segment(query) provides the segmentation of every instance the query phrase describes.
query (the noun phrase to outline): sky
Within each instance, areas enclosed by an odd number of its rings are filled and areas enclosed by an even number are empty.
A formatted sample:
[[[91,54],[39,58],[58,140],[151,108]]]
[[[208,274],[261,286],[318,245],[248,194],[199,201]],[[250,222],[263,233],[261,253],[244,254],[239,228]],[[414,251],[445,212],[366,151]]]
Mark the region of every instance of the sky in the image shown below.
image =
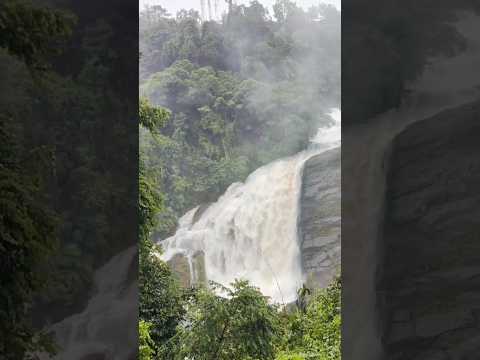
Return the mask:
[[[200,0],[139,0],[140,8],[141,9],[146,5],[160,5],[168,10],[173,16],[179,9],[195,9],[200,11]],[[339,9],[340,9],[341,0],[294,0],[298,6],[300,6],[306,9],[313,5],[317,5],[319,2],[333,4]],[[275,2],[275,0],[259,0],[260,3],[269,8],[270,15],[272,14],[271,7]],[[217,0],[218,4],[219,13],[221,13],[227,8],[227,4],[225,0]],[[237,0],[236,4],[248,4],[251,0]],[[214,0],[210,0],[213,8]],[[208,0],[205,0],[206,5]]]

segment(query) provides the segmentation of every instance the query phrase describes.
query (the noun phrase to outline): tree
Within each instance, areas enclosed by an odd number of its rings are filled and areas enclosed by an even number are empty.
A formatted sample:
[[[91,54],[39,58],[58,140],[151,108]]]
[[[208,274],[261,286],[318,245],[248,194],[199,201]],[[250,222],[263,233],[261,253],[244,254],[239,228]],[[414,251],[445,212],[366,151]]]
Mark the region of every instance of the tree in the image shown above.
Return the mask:
[[[0,47],[8,49],[11,54],[17,56],[29,66],[33,68],[44,68],[47,64],[46,59],[53,54],[58,54],[59,49],[59,45],[70,37],[75,18],[67,13],[34,5],[28,2],[11,0],[0,3]]]
[[[188,312],[184,326],[179,327],[179,331],[175,359],[191,359],[214,360],[237,359],[241,360],[252,359],[275,359],[275,348],[280,332],[280,325],[277,308],[269,303],[267,298],[263,296],[259,290],[251,285],[246,281],[236,281],[228,288],[212,283],[213,289],[200,289],[197,295],[188,305]],[[217,295],[214,291],[221,292],[222,296]]]
[[[164,127],[169,119],[170,115],[169,111],[163,108],[155,107],[151,106],[148,100],[142,97],[139,102],[139,117],[140,125],[147,129],[152,133],[156,134],[160,128]]]
[[[162,54],[165,64],[168,66],[174,63],[177,58],[187,59],[193,62],[198,63],[201,42],[199,20],[198,14],[194,12],[194,16],[182,10],[177,17],[176,30],[171,39],[164,44]]]
[[[286,26],[292,25],[293,22],[303,19],[305,15],[303,11],[300,7],[296,5],[296,3],[289,0],[277,0],[273,7],[274,15],[276,19],[281,25]]]
[[[6,127],[7,120],[2,116],[0,126],[0,152],[1,156],[0,169],[0,269],[1,278],[0,299],[0,353],[7,359],[22,359],[29,353],[36,351],[54,352],[53,344],[50,338],[43,332],[35,330],[30,320],[29,313],[32,304],[34,295],[45,286],[46,279],[43,274],[38,272],[38,266],[53,253],[57,245],[55,213],[41,202],[42,176],[37,167],[32,167],[28,161],[34,159],[24,159],[22,153],[18,153],[19,144],[17,139],[10,134]],[[42,159],[38,157],[40,148],[31,152],[37,161]],[[51,167],[51,162],[42,162],[44,166]]]
[[[140,152],[139,163],[139,199],[138,203],[139,213],[139,230],[140,258],[141,272],[143,262],[150,263],[151,261],[156,262],[152,257],[152,253],[156,250],[151,238],[151,234],[158,221],[158,215],[164,211],[164,197],[159,188],[154,183],[145,166],[142,152]],[[139,126],[144,128],[154,135],[158,134],[160,128],[165,126],[169,118],[170,114],[166,109],[151,106],[149,102],[144,98],[140,98],[139,105]]]
[[[139,230],[140,252],[140,260],[145,259],[149,259],[151,253],[154,249],[150,237],[152,230],[156,227],[158,214],[164,210],[163,203],[163,197],[160,191],[155,186],[146,171],[142,153],[140,153],[139,164],[139,200],[138,204],[139,210]],[[168,120],[170,114],[166,109],[162,108],[152,107],[146,98],[141,98],[139,102],[139,126],[148,130],[153,134],[157,134],[160,128],[164,127]]]
[[[341,345],[341,308],[340,304],[341,296],[341,284],[339,279],[335,279],[330,286],[325,289],[318,290],[312,294],[306,307],[305,311],[297,311],[283,314],[283,326],[284,332],[283,343],[278,354],[278,360],[286,360],[307,359],[306,354],[314,355],[316,359],[323,360],[339,360],[341,355],[340,347]]]
[[[156,348],[161,346],[175,334],[176,327],[183,316],[182,294],[167,264],[159,259],[160,249],[151,241],[151,233],[157,222],[158,216],[163,210],[163,196],[153,184],[144,167],[142,159],[140,157],[139,186],[139,301],[140,306],[139,315],[142,322],[142,331],[147,332],[155,346],[153,350],[150,344],[143,344],[140,350],[148,358]],[[169,113],[166,109],[152,107],[145,99],[140,99],[139,118],[140,125],[148,129],[154,134],[167,123]]]
[[[140,319],[139,324],[139,360],[152,360],[154,352],[154,344],[151,338],[150,334],[150,330],[151,324]]]
[[[17,119],[18,113],[29,117],[29,107],[21,103],[27,94],[8,89],[14,93],[12,97],[13,105],[6,102],[1,104],[2,110],[0,117],[0,271],[1,280],[0,297],[0,353],[4,359],[23,359],[38,351],[54,354],[55,346],[50,336],[34,327],[30,316],[35,295],[46,287],[48,277],[38,269],[58,249],[58,217],[45,195],[54,170],[54,155],[51,148],[26,141],[28,132],[23,119]],[[65,14],[49,9],[35,6],[29,2],[7,1],[0,4],[0,47],[25,64],[31,70],[45,69],[49,55],[56,53],[53,42],[67,40],[71,32],[71,19]],[[21,79],[16,79],[32,86],[32,79],[20,71]],[[7,63],[15,63],[11,59],[7,59]]]

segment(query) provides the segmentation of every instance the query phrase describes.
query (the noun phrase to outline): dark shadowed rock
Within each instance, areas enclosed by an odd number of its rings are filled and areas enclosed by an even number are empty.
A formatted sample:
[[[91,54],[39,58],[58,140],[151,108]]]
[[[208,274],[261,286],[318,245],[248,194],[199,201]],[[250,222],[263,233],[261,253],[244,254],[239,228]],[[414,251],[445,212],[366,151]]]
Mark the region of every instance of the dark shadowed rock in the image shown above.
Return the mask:
[[[381,283],[377,289],[384,294],[384,336],[387,346],[387,359],[478,359],[479,344],[474,345],[470,340],[480,338],[478,311],[480,305],[480,102],[475,102],[443,112],[411,126],[398,136],[393,143],[389,177],[387,183],[387,211],[383,236],[385,250]]]

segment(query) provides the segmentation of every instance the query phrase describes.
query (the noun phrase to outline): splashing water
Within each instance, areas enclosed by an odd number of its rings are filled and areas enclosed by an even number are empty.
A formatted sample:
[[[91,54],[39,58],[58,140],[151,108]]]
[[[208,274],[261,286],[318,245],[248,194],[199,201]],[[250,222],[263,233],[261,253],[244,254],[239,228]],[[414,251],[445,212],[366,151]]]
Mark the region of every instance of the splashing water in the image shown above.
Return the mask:
[[[311,156],[338,146],[340,142],[340,110],[334,108],[330,114],[334,122],[334,126],[319,129],[318,133],[312,140],[312,147],[293,156],[275,161],[256,170],[246,179],[245,183],[233,183],[217,201],[209,206],[201,215],[197,216],[198,207],[187,212],[180,220],[178,229],[175,235],[161,242],[164,252],[162,258],[167,261],[177,254],[183,254],[189,261],[191,278],[194,283],[196,270],[192,264],[192,257],[199,252],[204,253],[206,278],[227,286],[236,279],[247,279],[275,302],[286,303],[296,300],[296,292],[303,282],[300,252],[297,236],[297,224],[303,164]]]
[[[337,108],[333,108],[329,114],[333,121],[333,125],[329,127],[324,128],[320,128],[315,136],[311,140],[312,144],[315,146],[329,149],[340,146],[341,136],[341,111]]]

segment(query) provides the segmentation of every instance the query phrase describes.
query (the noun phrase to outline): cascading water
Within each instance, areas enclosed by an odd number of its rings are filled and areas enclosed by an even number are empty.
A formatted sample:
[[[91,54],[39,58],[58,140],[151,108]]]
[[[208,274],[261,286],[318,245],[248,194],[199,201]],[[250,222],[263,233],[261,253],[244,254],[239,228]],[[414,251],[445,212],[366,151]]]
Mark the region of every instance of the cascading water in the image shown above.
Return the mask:
[[[53,325],[48,327],[47,331],[55,333],[55,341],[59,348],[59,352],[53,359],[60,360],[85,359],[107,359],[126,360],[136,358],[136,351],[138,344],[138,328],[134,326],[127,326],[138,323],[138,285],[136,280],[135,265],[138,260],[138,253],[137,246],[132,246],[117,255],[95,272],[94,281],[95,293],[91,296],[87,305],[83,311],[72,315]],[[48,354],[37,354],[32,358],[43,360],[52,359]]]
[[[330,114],[334,122],[333,126],[319,129],[318,133],[312,140],[312,146],[308,149],[288,158],[277,160],[256,170],[242,183],[233,183],[218,201],[210,205],[200,216],[196,216],[198,207],[187,212],[180,220],[178,229],[175,235],[160,242],[164,250],[163,259],[167,261],[177,254],[181,254],[188,258],[192,280],[195,283],[197,270],[193,264],[193,257],[200,252],[204,253],[205,271],[207,279],[227,286],[236,279],[247,279],[275,302],[287,303],[295,300],[297,290],[303,281],[299,247],[297,237],[297,220],[299,213],[299,197],[303,164],[309,157],[340,145],[340,110],[334,108]]]

